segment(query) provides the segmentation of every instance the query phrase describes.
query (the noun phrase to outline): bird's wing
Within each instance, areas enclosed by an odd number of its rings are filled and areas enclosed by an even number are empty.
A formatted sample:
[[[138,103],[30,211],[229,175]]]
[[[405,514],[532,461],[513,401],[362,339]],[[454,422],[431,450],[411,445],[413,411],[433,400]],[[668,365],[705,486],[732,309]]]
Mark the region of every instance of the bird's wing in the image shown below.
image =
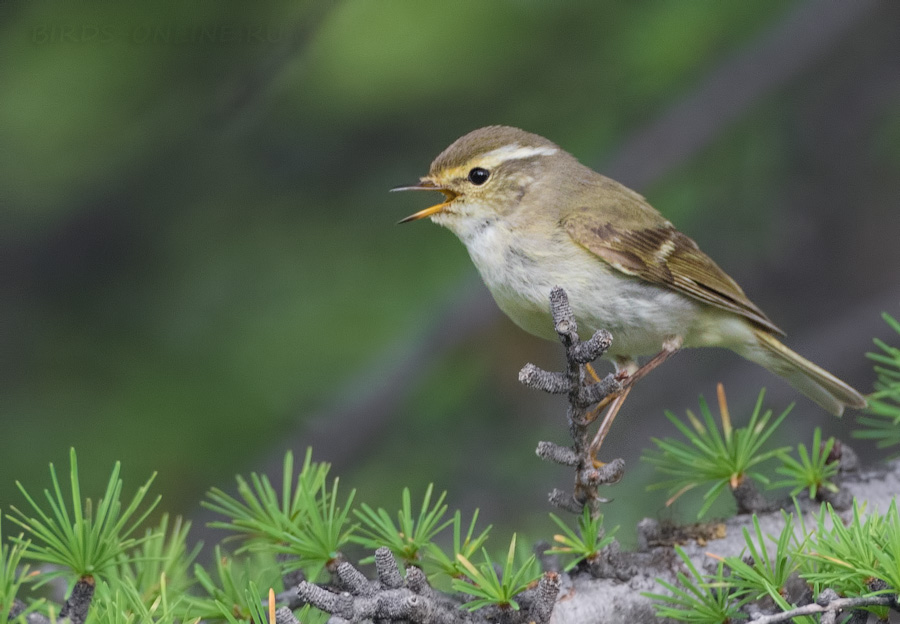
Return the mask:
[[[704,253],[693,240],[679,231],[635,193],[622,186],[619,194],[612,188],[610,205],[585,207],[575,211],[562,219],[562,223],[573,240],[620,272],[678,292],[700,301],[743,316],[769,331],[783,335],[783,331],[773,324],[759,308],[748,299],[738,284]],[[610,224],[611,217],[617,225]]]

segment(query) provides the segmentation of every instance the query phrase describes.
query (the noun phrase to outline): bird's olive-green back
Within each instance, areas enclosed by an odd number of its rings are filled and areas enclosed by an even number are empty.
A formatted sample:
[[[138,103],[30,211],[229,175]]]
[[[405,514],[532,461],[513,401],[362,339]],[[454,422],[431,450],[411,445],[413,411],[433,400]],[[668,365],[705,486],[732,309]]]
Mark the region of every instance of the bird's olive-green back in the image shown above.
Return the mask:
[[[767,330],[779,334],[784,334],[758,307],[749,300],[739,285],[699,248],[695,241],[679,231],[666,220],[641,197],[625,187],[598,174],[597,191],[587,195],[562,218],[562,224],[573,240],[622,273],[671,289],[710,305],[742,315]]]

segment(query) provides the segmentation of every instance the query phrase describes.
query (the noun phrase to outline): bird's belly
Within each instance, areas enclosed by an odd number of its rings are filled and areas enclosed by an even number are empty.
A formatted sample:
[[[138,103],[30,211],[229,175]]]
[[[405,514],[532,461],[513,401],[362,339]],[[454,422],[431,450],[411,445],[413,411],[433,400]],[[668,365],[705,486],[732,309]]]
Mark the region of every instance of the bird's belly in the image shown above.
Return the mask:
[[[684,337],[690,333],[701,305],[679,294],[651,285],[641,283],[626,276],[595,276],[589,285],[578,279],[560,279],[557,284],[566,291],[578,325],[579,336],[585,340],[600,328],[611,332],[613,341],[606,357],[631,357],[653,355],[660,351],[665,341],[677,336]],[[533,334],[550,339],[556,336],[549,310],[549,292],[553,285],[545,285],[539,290],[544,297],[524,298],[504,289],[494,293],[497,303],[517,325]]]
[[[613,335],[613,343],[607,355],[611,357],[630,357],[654,355],[662,349],[663,343],[675,337],[684,338],[697,318],[700,306],[692,300],[675,292],[625,276],[611,276],[607,275],[594,290],[573,290],[571,300],[584,340],[599,329],[605,329]]]
[[[472,258],[499,307],[520,327],[537,336],[548,339],[557,339],[549,307],[549,294],[554,285],[565,289],[576,318],[580,337],[587,340],[597,329],[605,329],[613,335],[613,343],[605,357],[631,357],[657,354],[664,342],[675,336],[685,337],[708,307],[674,291],[619,273],[588,252],[540,258],[527,251],[518,248],[502,252],[503,262],[481,258],[473,253]]]

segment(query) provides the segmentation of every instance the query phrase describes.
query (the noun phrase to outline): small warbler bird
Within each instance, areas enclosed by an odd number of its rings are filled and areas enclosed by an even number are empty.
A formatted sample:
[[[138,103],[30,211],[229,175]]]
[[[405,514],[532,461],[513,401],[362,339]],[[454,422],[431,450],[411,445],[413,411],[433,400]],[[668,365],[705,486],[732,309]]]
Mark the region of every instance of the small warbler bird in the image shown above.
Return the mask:
[[[450,145],[432,162],[429,173],[418,184],[392,189],[441,191],[447,200],[401,220],[407,222],[427,217],[454,232],[463,243],[497,304],[518,326],[539,337],[557,339],[548,304],[550,291],[555,285],[565,289],[583,337],[605,328],[613,335],[612,345],[604,357],[612,359],[622,378],[638,372],[637,357],[675,352],[680,347],[726,347],[783,378],[831,414],[841,415],[846,407],[865,408],[866,399],[847,384],[784,346],[776,337],[784,334],[745,294],[738,284],[639,194],[581,164],[575,157],[541,136],[508,126],[490,126],[470,132]]]

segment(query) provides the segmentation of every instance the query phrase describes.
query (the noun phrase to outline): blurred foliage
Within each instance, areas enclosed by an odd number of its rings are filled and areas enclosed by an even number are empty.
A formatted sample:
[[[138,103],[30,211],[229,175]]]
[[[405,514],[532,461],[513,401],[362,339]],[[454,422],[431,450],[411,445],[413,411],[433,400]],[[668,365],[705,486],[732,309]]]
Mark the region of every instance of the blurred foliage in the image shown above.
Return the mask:
[[[421,176],[433,156],[459,135],[487,123],[507,123],[545,134],[594,166],[698,83],[708,72],[777,25],[799,2],[527,2],[422,2],[366,0],[245,3],[232,0],[138,3],[0,0],[0,314],[0,475],[0,508],[14,501],[13,480],[29,483],[72,445],[82,453],[82,479],[99,484],[109,463],[119,458],[132,476],[159,470],[168,509],[184,513],[209,483],[224,483],[315,414],[362,390],[351,385],[366,369],[386,367],[430,330],[474,273],[463,248],[452,236],[426,224],[395,228],[393,222],[421,207],[421,197],[387,196],[386,189]],[[535,342],[503,323],[458,345],[411,380],[397,413],[363,449],[353,449],[357,474],[340,469],[373,505],[386,504],[398,479],[418,493],[428,482],[449,490],[454,479],[502,489],[489,501],[478,491],[451,506],[481,506],[489,523],[504,513],[539,510],[554,475],[536,477],[532,451],[538,438],[558,435],[560,422],[538,411],[548,405],[515,384],[515,371],[533,355]],[[810,152],[819,153],[804,105],[824,99],[852,79],[832,67],[864,63],[881,49],[870,44],[825,59],[779,96],[759,103],[695,159],[645,193],[727,267],[754,257],[749,276],[788,253],[795,229],[779,229]],[[877,181],[860,210],[895,192],[900,165],[896,109],[887,102],[867,116],[859,154],[879,161]],[[869,24],[855,37],[891,41],[883,26]],[[853,242],[834,210],[821,221]]]

